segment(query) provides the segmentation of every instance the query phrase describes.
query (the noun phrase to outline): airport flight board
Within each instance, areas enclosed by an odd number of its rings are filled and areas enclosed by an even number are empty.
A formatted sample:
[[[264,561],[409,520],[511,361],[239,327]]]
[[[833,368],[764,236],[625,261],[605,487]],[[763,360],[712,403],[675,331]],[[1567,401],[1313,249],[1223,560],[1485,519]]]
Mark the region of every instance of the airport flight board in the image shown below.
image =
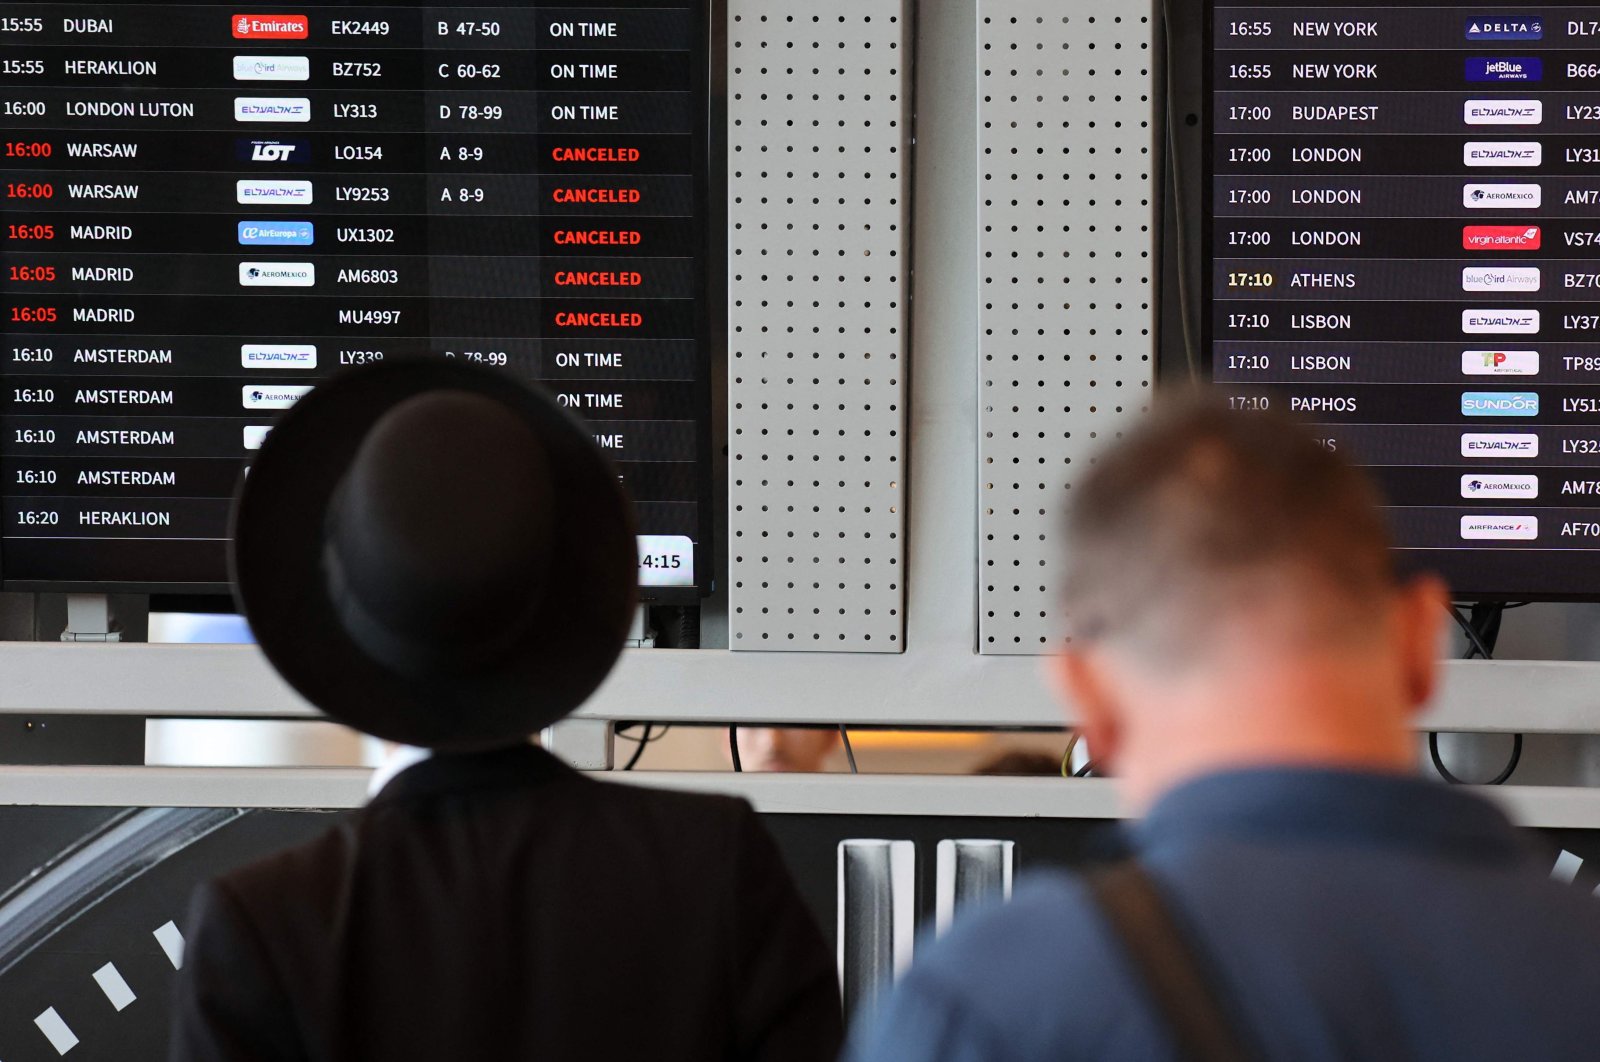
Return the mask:
[[[1238,408],[1283,407],[1312,421],[1324,443],[1375,471],[1388,497],[1394,534],[1409,566],[1440,570],[1464,597],[1560,598],[1600,597],[1600,6],[1450,6],[1401,0],[1369,6],[1215,0],[1210,9],[1209,93],[1204,232],[1207,246],[1202,348],[1215,386]]]
[[[7,589],[216,590],[226,587],[225,539],[231,494],[276,416],[330,372],[391,358],[436,357],[492,366],[542,384],[591,427],[638,505],[641,585],[653,600],[690,600],[709,585],[710,399],[706,265],[708,20],[704,0],[572,0],[553,6],[283,4],[257,8],[197,3],[16,3],[0,6],[0,329],[0,580]]]

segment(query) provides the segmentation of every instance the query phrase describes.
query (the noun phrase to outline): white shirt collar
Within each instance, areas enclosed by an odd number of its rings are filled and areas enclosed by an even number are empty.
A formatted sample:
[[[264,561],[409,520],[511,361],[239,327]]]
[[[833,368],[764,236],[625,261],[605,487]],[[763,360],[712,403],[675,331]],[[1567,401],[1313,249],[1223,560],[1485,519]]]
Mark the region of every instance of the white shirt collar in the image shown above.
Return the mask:
[[[367,788],[367,800],[371,800],[394,778],[408,768],[424,761],[433,755],[433,750],[405,745],[397,745],[387,753],[383,762],[378,766],[370,777]]]

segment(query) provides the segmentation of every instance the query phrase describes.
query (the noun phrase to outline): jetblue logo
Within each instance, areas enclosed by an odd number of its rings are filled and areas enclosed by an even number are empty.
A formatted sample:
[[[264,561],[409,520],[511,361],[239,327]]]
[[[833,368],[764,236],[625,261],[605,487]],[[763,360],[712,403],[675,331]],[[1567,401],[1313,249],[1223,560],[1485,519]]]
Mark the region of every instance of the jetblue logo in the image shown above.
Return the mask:
[[[1465,59],[1465,79],[1472,82],[1536,82],[1542,80],[1542,63],[1539,58],[1529,57],[1502,58],[1498,57],[1474,57]]]
[[[242,221],[238,223],[237,234],[238,244],[246,246],[309,246],[314,244],[314,224],[307,221],[274,222],[270,221]]]
[[[1522,16],[1491,16],[1466,19],[1465,36],[1468,41],[1537,41],[1543,38],[1542,18]]]
[[[238,161],[244,162],[290,164],[307,164],[310,160],[311,146],[309,141],[294,139],[236,139],[235,144],[235,154]]]
[[[1462,414],[1468,416],[1516,417],[1532,417],[1538,415],[1540,406],[1539,395],[1534,392],[1466,392],[1461,395],[1460,405]]]

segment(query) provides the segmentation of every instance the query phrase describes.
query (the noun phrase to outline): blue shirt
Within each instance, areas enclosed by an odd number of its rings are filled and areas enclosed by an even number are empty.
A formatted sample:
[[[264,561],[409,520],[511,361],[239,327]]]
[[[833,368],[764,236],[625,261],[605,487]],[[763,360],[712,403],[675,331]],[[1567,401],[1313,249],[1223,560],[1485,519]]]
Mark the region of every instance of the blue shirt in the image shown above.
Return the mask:
[[[1600,899],[1550,880],[1550,861],[1540,859],[1496,808],[1459,790],[1415,779],[1332,770],[1261,769],[1209,776],[1169,792],[1129,834],[1132,845],[1182,922],[1188,925],[1268,1060],[1593,1060],[1600,1057]],[[920,954],[876,1020],[858,1024],[846,1057],[851,1062],[1023,1062],[1085,1059],[1159,1062],[1179,1057],[1145,990],[1077,879],[1057,873],[1020,887],[1011,903],[969,916]]]

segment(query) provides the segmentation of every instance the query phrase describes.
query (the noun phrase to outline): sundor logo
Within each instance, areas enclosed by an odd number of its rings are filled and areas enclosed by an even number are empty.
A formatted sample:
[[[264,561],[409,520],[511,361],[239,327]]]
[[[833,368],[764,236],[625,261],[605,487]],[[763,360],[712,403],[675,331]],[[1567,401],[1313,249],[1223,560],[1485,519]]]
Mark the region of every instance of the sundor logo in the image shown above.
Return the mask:
[[[1531,392],[1466,392],[1461,395],[1460,404],[1461,413],[1466,416],[1521,417],[1538,416],[1540,405],[1539,394]]]

